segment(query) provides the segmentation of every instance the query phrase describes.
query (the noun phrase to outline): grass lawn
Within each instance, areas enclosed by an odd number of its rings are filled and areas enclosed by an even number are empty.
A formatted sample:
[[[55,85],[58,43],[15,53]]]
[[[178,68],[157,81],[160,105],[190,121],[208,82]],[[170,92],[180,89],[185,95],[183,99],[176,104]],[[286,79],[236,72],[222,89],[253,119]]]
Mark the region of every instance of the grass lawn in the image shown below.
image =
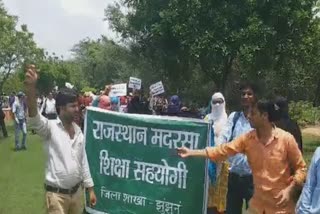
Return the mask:
[[[45,158],[40,139],[37,135],[28,134],[27,143],[28,151],[15,152],[13,151],[14,145],[14,131],[12,126],[8,126],[9,138],[5,139],[0,136],[0,188],[1,192],[0,197],[0,214],[41,214],[45,213],[44,193],[43,189],[44,169],[44,162]]]
[[[28,135],[27,141],[28,151],[15,152],[13,151],[14,145],[14,136],[13,127],[9,125],[8,129],[10,137],[6,139],[0,137],[0,167],[1,171],[0,176],[0,214],[41,214],[45,213],[45,207],[43,186],[44,176],[44,162],[45,158],[40,138],[36,135]],[[315,151],[316,147],[320,146],[320,137],[304,136],[304,155],[307,162],[309,163],[314,151]]]

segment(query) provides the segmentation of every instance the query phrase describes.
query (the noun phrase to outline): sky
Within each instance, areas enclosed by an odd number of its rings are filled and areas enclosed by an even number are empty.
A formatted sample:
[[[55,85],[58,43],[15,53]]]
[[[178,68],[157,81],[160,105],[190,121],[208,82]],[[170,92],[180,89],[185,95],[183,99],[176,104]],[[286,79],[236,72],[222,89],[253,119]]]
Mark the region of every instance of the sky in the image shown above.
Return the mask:
[[[50,52],[54,52],[58,55],[62,55],[66,58],[71,57],[70,49],[81,40],[88,37],[94,39],[104,35],[110,38],[116,38],[116,34],[109,29],[107,21],[104,21],[104,10],[108,5],[113,3],[115,0],[3,0],[5,6],[10,14],[19,16],[19,24],[27,24],[29,31],[34,33],[34,38],[38,45]]]

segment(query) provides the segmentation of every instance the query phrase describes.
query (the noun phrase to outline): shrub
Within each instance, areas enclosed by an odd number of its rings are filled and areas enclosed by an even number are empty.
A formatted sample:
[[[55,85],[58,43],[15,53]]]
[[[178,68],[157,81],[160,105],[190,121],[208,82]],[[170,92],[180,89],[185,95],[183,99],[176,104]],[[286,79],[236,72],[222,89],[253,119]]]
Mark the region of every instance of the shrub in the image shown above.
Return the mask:
[[[81,91],[82,93],[87,92],[96,92],[96,89],[94,88],[88,87],[84,87]]]
[[[320,108],[318,107],[313,107],[312,103],[310,102],[303,101],[299,101],[297,102],[291,102],[289,105],[289,113],[292,119],[296,120],[300,126],[316,125],[320,123]]]

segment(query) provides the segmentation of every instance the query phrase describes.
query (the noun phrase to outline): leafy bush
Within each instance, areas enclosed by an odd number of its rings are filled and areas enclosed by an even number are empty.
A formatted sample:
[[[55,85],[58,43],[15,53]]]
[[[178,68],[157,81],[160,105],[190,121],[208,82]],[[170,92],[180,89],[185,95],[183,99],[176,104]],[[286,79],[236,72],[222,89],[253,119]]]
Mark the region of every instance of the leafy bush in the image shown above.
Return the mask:
[[[96,89],[95,88],[87,87],[88,86],[84,87],[81,91],[82,93],[87,92],[96,92]]]
[[[297,101],[299,102],[291,102],[289,105],[289,113],[292,119],[296,120],[300,126],[315,125],[319,124],[320,122],[320,107],[314,107],[311,102],[301,101]]]

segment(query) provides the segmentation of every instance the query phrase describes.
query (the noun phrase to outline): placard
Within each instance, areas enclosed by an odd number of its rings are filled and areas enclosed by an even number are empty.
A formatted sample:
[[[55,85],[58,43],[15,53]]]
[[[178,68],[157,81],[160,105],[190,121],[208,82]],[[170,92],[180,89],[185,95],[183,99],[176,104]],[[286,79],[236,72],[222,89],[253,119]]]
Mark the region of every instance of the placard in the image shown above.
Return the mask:
[[[159,95],[164,93],[165,92],[164,87],[162,83],[162,81],[160,81],[150,86],[150,91],[153,96]]]
[[[130,77],[129,82],[129,83],[128,87],[133,89],[140,90],[141,88],[141,83],[142,83],[141,79],[139,79],[134,77]]]

